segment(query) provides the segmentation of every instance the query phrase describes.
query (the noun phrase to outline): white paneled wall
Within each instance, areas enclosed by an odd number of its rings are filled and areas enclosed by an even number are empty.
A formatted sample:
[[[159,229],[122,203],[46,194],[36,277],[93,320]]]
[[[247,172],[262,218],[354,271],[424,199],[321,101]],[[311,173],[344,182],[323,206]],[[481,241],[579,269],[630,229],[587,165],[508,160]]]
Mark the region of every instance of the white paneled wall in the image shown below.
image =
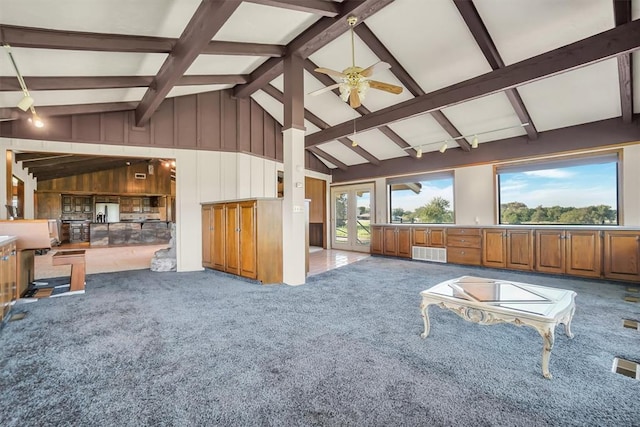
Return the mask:
[[[0,138],[0,150],[35,151],[96,155],[118,155],[163,158],[174,158],[176,162],[176,213],[177,217],[176,232],[176,244],[178,256],[178,271],[193,271],[202,269],[201,254],[201,245],[193,242],[201,242],[201,203],[242,198],[276,197],[277,168],[282,169],[281,163],[241,153],[236,153],[158,148],[87,144]],[[27,218],[34,218],[34,200],[31,196],[37,185],[19,166],[15,166],[15,175],[25,180],[25,213]],[[5,162],[0,162],[0,188],[5,188]],[[308,173],[317,178],[329,180],[329,176],[317,173]],[[6,219],[6,212],[3,208],[0,212],[0,218]]]
[[[481,165],[456,169],[454,177],[454,200],[455,222],[460,225],[492,225],[495,221],[495,206],[493,165]]]

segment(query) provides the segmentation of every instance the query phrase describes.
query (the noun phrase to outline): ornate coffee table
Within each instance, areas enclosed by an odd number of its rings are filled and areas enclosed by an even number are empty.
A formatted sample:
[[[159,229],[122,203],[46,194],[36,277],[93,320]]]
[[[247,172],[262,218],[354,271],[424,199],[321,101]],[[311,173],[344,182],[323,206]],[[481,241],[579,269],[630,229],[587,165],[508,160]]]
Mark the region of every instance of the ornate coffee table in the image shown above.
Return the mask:
[[[542,371],[544,377],[550,379],[549,364],[550,355],[554,342],[555,326],[563,323],[566,336],[573,338],[570,328],[575,309],[575,292],[573,291],[502,280],[464,276],[446,281],[420,293],[422,297],[421,310],[425,328],[420,337],[426,338],[430,331],[428,312],[429,306],[434,304],[452,311],[467,321],[487,325],[502,323],[510,323],[520,326],[525,325],[535,328],[543,338]]]

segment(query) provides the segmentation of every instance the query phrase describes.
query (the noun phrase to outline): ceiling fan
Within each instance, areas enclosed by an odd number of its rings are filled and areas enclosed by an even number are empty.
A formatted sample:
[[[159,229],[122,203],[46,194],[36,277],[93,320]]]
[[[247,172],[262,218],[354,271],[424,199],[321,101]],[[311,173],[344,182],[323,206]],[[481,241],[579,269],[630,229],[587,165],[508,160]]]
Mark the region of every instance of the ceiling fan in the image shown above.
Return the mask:
[[[369,88],[385,91],[395,94],[399,94],[403,91],[402,87],[391,84],[369,79],[375,71],[387,69],[391,67],[388,63],[380,61],[364,69],[355,65],[354,27],[357,22],[357,17],[351,16],[346,19],[350,27],[351,36],[352,66],[347,68],[341,72],[326,68],[316,68],[315,71],[321,73],[341,79],[343,81],[310,93],[314,96],[338,88],[340,92],[342,100],[349,103],[352,108],[357,108],[361,106],[361,100],[363,100]]]

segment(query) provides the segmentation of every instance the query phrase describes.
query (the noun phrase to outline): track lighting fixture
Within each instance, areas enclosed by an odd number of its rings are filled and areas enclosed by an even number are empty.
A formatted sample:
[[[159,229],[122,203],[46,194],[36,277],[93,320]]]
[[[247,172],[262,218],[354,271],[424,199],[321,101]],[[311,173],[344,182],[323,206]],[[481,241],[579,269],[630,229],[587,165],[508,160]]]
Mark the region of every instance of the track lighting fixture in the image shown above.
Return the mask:
[[[421,159],[423,152],[423,146],[428,145],[429,146],[442,143],[439,149],[440,153],[445,153],[448,148],[448,141],[456,141],[461,139],[465,139],[473,136],[470,145],[472,149],[478,148],[479,142],[478,135],[481,135],[495,132],[528,126],[530,123],[517,124],[518,125],[501,128],[497,129],[468,135],[464,135],[438,142],[434,142],[424,143],[418,146],[417,145],[404,148],[404,150],[415,149],[417,153],[416,157]],[[355,120],[354,122],[354,130],[355,128]]]
[[[354,140],[356,139],[352,140],[352,147],[357,147],[358,145],[358,143]]]
[[[10,59],[16,73],[17,78],[24,96],[17,104],[18,108],[25,112],[29,109],[32,113],[32,117],[28,119],[35,127],[40,128],[44,127],[44,122],[42,120],[37,114],[35,110],[34,103],[34,99],[30,95],[25,82],[18,68],[15,60],[11,51],[11,48],[9,44],[4,44],[4,46]]]

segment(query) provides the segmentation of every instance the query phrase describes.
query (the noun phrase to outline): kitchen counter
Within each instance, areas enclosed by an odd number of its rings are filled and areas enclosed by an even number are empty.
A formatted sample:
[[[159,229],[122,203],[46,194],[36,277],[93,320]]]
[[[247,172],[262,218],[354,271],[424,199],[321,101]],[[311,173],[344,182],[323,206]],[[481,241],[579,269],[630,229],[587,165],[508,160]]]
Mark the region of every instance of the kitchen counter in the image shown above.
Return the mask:
[[[167,221],[162,221],[153,220],[149,221],[130,221],[107,223],[90,223],[90,246],[126,245],[145,244],[158,244],[169,243],[171,236],[171,222]]]

